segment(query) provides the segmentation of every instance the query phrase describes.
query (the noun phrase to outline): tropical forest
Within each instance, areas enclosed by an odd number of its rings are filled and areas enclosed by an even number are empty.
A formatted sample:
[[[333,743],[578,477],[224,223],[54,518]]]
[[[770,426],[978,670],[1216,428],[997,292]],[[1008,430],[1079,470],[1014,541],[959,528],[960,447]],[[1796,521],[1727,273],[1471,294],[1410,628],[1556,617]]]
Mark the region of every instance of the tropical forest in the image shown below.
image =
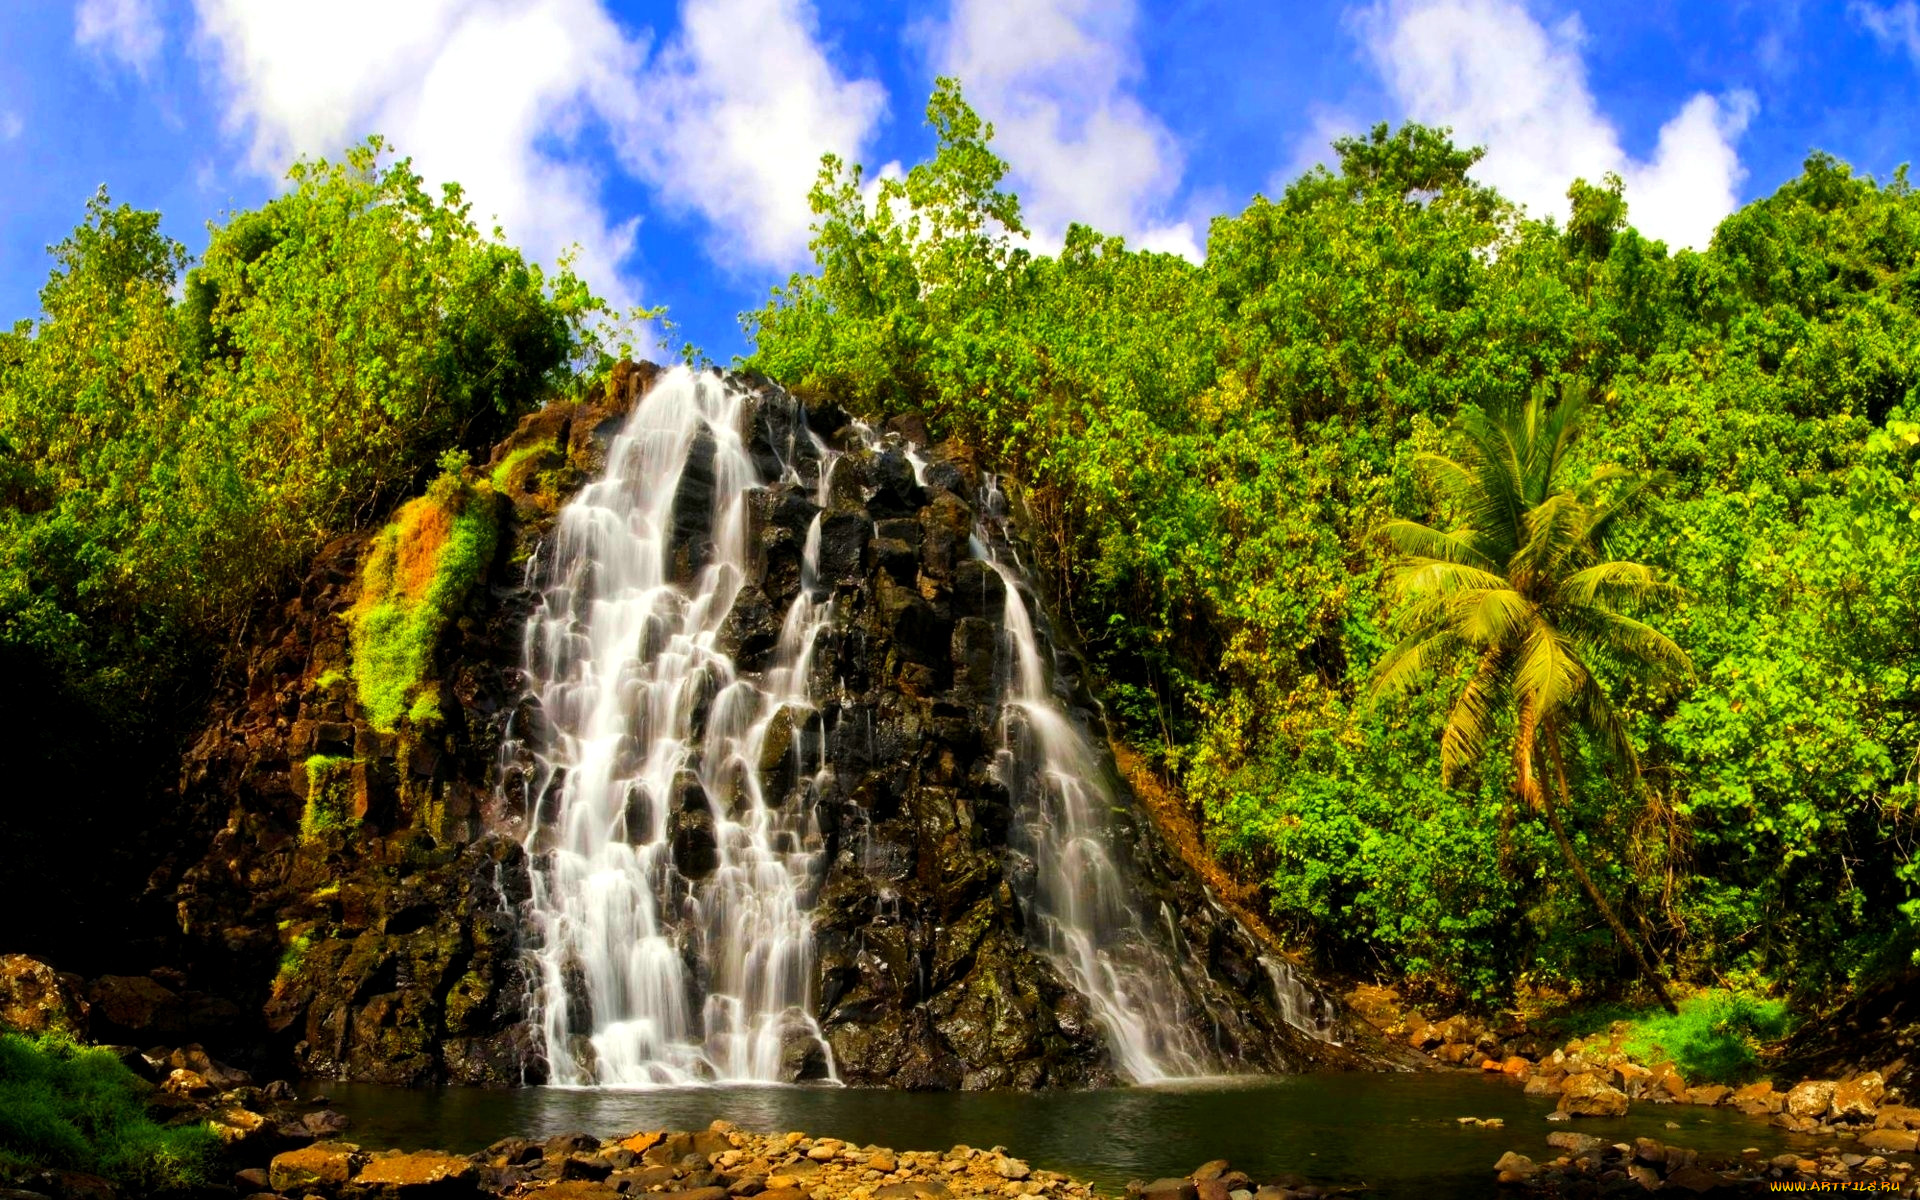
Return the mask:
[[[0,335],[0,717],[15,756],[0,817],[0,1197],[174,1197],[1160,1197],[1741,1195],[1842,1186],[1912,1196],[1920,1173],[1920,747],[1920,194],[1819,151],[1688,250],[1642,234],[1620,175],[1565,180],[1565,214],[1532,214],[1476,174],[1486,150],[1437,125],[1386,122],[1333,140],[1323,161],[1212,217],[1197,261],[1074,223],[1055,247],[1033,236],[990,124],[944,76],[924,107],[932,152],[900,171],[827,154],[811,192],[811,262],[739,316],[746,352],[721,360],[597,294],[569,258],[543,267],[378,136],[298,163],[268,202],[219,214],[196,253],[103,185],[48,254],[37,306]]]

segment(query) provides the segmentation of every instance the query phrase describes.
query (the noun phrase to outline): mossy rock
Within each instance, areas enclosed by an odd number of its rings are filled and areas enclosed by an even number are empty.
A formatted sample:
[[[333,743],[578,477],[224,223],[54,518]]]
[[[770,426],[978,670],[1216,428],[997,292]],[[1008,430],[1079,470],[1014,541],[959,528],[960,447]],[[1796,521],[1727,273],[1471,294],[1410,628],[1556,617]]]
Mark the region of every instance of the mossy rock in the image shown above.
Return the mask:
[[[493,560],[498,530],[498,496],[490,483],[471,483],[451,472],[438,478],[425,495],[408,503],[369,548],[362,574],[360,596],[349,614],[353,676],[360,707],[370,726],[382,732],[393,732],[404,717],[418,724],[438,724],[441,713],[438,686],[430,677],[441,637]]]

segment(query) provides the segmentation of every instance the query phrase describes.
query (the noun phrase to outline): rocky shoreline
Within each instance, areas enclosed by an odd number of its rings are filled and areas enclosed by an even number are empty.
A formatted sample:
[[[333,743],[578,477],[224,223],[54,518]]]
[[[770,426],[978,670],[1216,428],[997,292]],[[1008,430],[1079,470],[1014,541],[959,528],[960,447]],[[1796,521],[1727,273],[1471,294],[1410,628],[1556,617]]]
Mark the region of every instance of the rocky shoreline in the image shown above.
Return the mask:
[[[1133,1181],[1120,1194],[1028,1163],[1001,1146],[899,1151],[797,1132],[758,1134],[719,1120],[698,1131],[641,1130],[610,1139],[572,1132],[538,1141],[511,1136],[467,1156],[439,1150],[373,1149],[347,1139],[352,1123],[320,1094],[303,1099],[287,1080],[258,1085],[246,1072],[213,1059],[197,1044],[170,1049],[107,1048],[151,1087],[146,1103],[155,1118],[170,1125],[205,1124],[220,1140],[224,1178],[168,1200],[425,1200],[439,1196],[595,1200],[667,1193],[688,1200],[956,1200],[967,1197],[1044,1197],[1079,1200],[1118,1195],[1145,1200],[1295,1200],[1366,1193],[1364,1185],[1322,1183],[1294,1173],[1257,1178],[1215,1159],[1180,1177]],[[1516,1196],[1613,1196],[1667,1190],[1683,1195],[1728,1196],[1803,1190],[1859,1190],[1912,1198],[1920,1192],[1910,1150],[1918,1110],[1891,1104],[1878,1108],[1871,1127],[1827,1128],[1834,1141],[1815,1150],[1767,1155],[1757,1148],[1718,1157],[1644,1137],[1619,1143],[1566,1128],[1548,1133],[1539,1158],[1511,1149],[1487,1170],[1488,1192]],[[0,1182],[0,1200],[137,1200],[103,1179],[73,1171],[47,1170]],[[1857,1079],[1849,1087],[1822,1083],[1784,1093],[1788,1103],[1817,1093],[1857,1111],[1864,1088]],[[1462,1123],[1499,1128],[1500,1122],[1461,1118]]]
[[[1394,989],[1364,984],[1343,997],[1351,1010],[1380,1035],[1427,1056],[1439,1067],[1497,1074],[1523,1086],[1527,1094],[1557,1099],[1549,1121],[1624,1116],[1635,1103],[1731,1108],[1789,1133],[1831,1140],[1813,1153],[1766,1156],[1756,1147],[1732,1158],[1708,1159],[1691,1149],[1645,1138],[1613,1143],[1582,1133],[1558,1130],[1545,1137],[1552,1156],[1509,1151],[1493,1167],[1497,1183],[1517,1191],[1554,1195],[1624,1194],[1663,1189],[1700,1194],[1744,1194],[1764,1191],[1857,1190],[1904,1196],[1920,1194],[1914,1165],[1920,1145],[1920,1107],[1908,1107],[1899,1081],[1909,1072],[1904,1058],[1881,1070],[1852,1071],[1839,1080],[1806,1079],[1784,1089],[1766,1078],[1738,1087],[1714,1083],[1689,1085],[1673,1061],[1640,1062],[1627,1052],[1625,1024],[1550,1049],[1519,1019],[1493,1024],[1464,1015],[1430,1019],[1418,1009],[1404,1005]]]

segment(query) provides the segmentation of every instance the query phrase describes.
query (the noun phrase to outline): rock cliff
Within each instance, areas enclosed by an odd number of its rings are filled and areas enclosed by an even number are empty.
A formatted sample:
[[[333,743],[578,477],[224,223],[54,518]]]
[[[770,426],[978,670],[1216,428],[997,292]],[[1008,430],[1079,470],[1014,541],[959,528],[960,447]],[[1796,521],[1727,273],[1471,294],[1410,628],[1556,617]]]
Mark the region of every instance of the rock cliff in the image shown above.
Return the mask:
[[[255,624],[245,679],[219,700],[180,772],[176,854],[149,885],[172,900],[193,980],[262,1016],[252,1051],[315,1075],[393,1082],[537,1083],[545,1068],[531,1035],[519,912],[529,893],[529,826],[538,810],[526,733],[540,721],[517,669],[543,543],[561,504],[598,470],[610,439],[657,370],[621,364],[603,391],[531,414],[475,474],[490,479],[502,531],[494,561],[439,640],[434,719],[377,730],[354,695],[346,619],[357,598],[369,538],[346,538],[325,548],[297,592]],[[963,447],[926,447],[923,483],[905,450],[926,435],[911,419],[874,438],[827,404],[807,412],[763,380],[738,379],[750,391],[748,446],[776,479],[802,422],[843,452],[824,513],[808,487],[791,480],[758,491],[749,520],[753,570],[722,635],[742,671],[763,669],[797,587],[806,532],[820,511],[820,571],[836,595],[827,646],[817,656],[819,715],[786,736],[821,739],[831,781],[818,800],[825,863],[813,900],[816,1017],[843,1081],[920,1088],[1073,1086],[1112,1081],[1116,1070],[1090,1007],[1032,941],[1031,866],[1009,842],[1014,803],[993,769],[1005,582],[968,549],[983,477]],[[1116,776],[1115,833],[1134,899],[1169,949],[1190,1014],[1223,1063],[1277,1070],[1342,1060],[1345,1052],[1286,1023],[1278,989],[1290,978],[1167,848]],[[1108,777],[1104,724],[1078,656],[1043,630],[1071,717],[1088,731]],[[692,532],[712,486],[694,466],[681,478],[674,511]],[[675,859],[690,878],[703,870],[699,821],[676,826]],[[339,822],[312,822],[309,791],[324,787],[344,811]],[[690,531],[680,569],[694,571],[704,550]],[[820,1073],[802,1052],[789,1065],[794,1078]],[[776,777],[790,757],[772,753],[762,767]]]

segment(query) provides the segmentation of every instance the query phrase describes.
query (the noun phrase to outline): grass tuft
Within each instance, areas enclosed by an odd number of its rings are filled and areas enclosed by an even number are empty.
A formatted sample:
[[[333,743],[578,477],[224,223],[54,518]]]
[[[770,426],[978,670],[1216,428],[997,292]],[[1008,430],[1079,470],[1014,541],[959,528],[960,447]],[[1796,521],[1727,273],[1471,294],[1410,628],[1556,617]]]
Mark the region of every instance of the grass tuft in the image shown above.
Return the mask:
[[[1687,1082],[1736,1085],[1751,1081],[1760,1071],[1760,1047],[1784,1037],[1792,1025],[1786,1002],[1718,989],[1678,1002],[1678,1016],[1660,1011],[1607,1006],[1584,1010],[1568,1022],[1571,1032],[1585,1034],[1606,1029],[1618,1020],[1628,1022],[1622,1049],[1638,1061],[1652,1063],[1671,1058]]]
[[[64,1035],[50,1034],[34,1039],[15,1034],[0,1035],[0,1175],[51,1167],[101,1175],[137,1195],[155,1195],[194,1188],[207,1182],[219,1142],[206,1125],[161,1127],[149,1119],[140,1096],[144,1085],[110,1051],[80,1046]]]

